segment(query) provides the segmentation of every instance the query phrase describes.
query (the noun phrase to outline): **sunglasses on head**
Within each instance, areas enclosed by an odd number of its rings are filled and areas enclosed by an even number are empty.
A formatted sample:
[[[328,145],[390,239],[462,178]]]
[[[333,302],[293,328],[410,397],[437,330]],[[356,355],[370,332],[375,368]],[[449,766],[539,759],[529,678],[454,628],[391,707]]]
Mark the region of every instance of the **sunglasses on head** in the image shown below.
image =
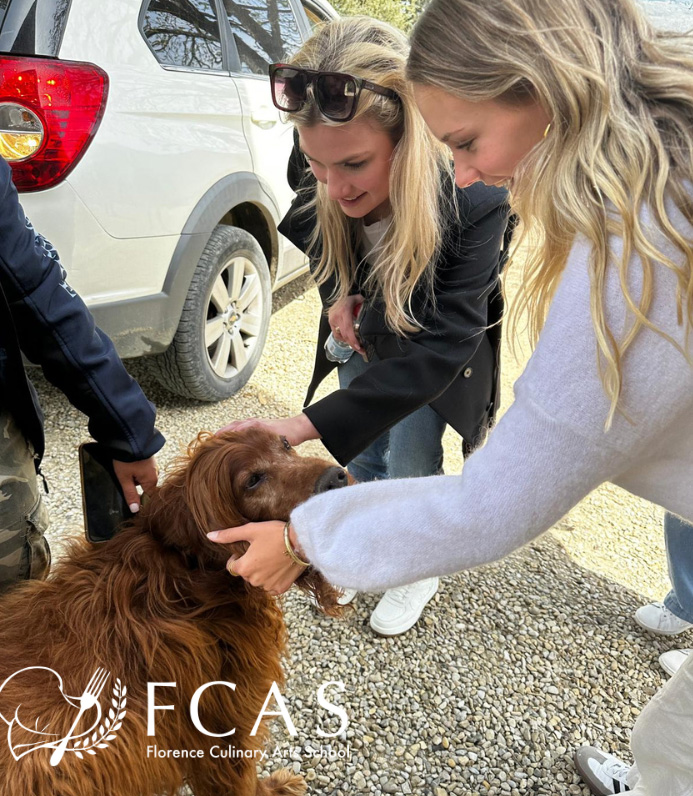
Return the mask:
[[[319,71],[294,67],[286,64],[276,63],[269,66],[269,72],[273,103],[280,111],[295,112],[301,108],[308,98],[308,87],[312,85],[314,99],[319,110],[328,120],[346,122],[354,117],[357,107],[360,94],[364,89],[392,99],[398,99],[397,93],[392,90],[358,77],[344,73]]]

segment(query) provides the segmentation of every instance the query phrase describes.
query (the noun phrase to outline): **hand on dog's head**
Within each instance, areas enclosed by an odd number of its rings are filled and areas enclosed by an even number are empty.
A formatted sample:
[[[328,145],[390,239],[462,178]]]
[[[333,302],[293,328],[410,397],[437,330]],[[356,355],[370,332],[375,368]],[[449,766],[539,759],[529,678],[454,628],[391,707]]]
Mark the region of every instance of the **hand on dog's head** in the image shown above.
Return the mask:
[[[349,479],[344,470],[322,459],[298,455],[283,437],[262,428],[251,428],[240,432],[228,431],[217,435],[202,431],[167,475],[156,495],[142,512],[142,521],[146,529],[166,546],[174,548],[195,559],[198,565],[207,569],[224,569],[230,554],[243,555],[248,545],[244,542],[222,545],[208,541],[207,531],[239,526],[251,522],[288,519],[293,508],[318,492],[346,485]],[[314,596],[321,609],[329,615],[340,615],[343,611],[337,603],[339,592],[311,567],[300,576],[295,585]]]

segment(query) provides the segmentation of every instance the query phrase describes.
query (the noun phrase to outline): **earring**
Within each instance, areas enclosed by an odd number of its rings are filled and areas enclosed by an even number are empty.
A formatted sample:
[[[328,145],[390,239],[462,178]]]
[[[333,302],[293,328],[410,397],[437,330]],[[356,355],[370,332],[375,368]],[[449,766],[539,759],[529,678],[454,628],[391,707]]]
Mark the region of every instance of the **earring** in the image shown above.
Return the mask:
[[[552,124],[550,121],[547,125],[543,134],[543,135],[544,140],[547,136],[551,128]]]

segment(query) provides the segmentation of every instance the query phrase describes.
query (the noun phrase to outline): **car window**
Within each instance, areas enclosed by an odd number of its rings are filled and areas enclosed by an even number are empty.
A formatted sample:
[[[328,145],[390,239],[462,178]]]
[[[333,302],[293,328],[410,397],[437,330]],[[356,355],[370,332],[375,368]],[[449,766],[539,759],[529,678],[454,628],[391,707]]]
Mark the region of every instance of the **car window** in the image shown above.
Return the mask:
[[[229,20],[238,54],[242,72],[267,76],[269,64],[284,60],[299,48],[302,42],[302,35],[289,0],[268,0],[264,1],[252,0],[222,0]]]
[[[222,49],[219,23],[215,12],[213,0],[147,0],[142,15],[142,32],[158,61],[162,64],[200,69],[222,70],[223,66]]]
[[[334,18],[336,18],[318,4],[309,0],[302,0],[302,5],[305,13],[310,23],[311,27],[315,27]]]
[[[319,17],[315,11],[311,6],[304,4],[303,7],[307,17],[312,27],[314,27],[322,23],[324,20]]]
[[[69,11],[70,0],[0,0],[0,52],[24,55],[36,55],[54,57],[58,54]]]

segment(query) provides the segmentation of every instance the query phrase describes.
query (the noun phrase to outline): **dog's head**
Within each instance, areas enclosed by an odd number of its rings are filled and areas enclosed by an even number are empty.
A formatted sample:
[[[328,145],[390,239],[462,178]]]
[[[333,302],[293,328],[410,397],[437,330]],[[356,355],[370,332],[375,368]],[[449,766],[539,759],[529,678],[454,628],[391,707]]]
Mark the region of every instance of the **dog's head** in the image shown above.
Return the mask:
[[[187,453],[169,474],[145,513],[147,529],[164,544],[194,558],[198,564],[208,569],[223,569],[231,552],[240,555],[245,551],[246,543],[222,545],[208,541],[206,532],[266,520],[287,520],[294,507],[315,494],[347,485],[351,480],[345,470],[322,459],[298,455],[284,438],[261,428],[252,428],[239,432],[223,432],[217,435],[203,431],[189,446]],[[340,613],[336,600],[340,594],[316,571],[309,567],[298,579],[297,585],[314,596],[322,609],[329,614]]]

